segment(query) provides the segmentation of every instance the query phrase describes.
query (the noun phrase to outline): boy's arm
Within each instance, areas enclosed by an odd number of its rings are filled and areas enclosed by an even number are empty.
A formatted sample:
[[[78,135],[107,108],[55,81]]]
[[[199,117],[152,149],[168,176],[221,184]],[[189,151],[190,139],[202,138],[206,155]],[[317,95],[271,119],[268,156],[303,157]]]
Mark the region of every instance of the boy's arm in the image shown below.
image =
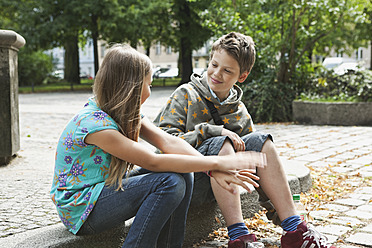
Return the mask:
[[[170,135],[155,127],[146,117],[141,120],[141,128],[140,133],[142,138],[151,144],[160,149],[166,153],[182,154],[186,155],[203,156],[199,152],[183,140]],[[232,193],[236,193],[231,185],[232,183],[243,187],[249,192],[251,192],[249,185],[250,184],[258,188],[259,185],[251,179],[258,180],[260,179],[251,172],[256,170],[242,170],[238,171],[234,170],[228,171],[226,172],[213,170],[213,179],[223,188],[231,192]]]

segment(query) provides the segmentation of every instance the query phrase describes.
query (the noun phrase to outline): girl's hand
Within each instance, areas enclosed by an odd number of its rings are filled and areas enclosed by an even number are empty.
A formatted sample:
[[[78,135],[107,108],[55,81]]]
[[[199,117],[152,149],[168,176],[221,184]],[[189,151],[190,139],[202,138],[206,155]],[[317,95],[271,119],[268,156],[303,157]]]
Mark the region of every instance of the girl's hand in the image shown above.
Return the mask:
[[[222,136],[226,136],[230,138],[230,139],[233,143],[234,147],[237,152],[240,151],[245,151],[245,144],[244,142],[239,135],[236,134],[236,133],[224,128],[223,127],[221,134]]]
[[[247,184],[247,183],[252,185],[255,187],[259,187],[259,185],[253,180],[260,180],[258,179],[260,178],[252,173],[256,170],[247,170],[235,171],[231,170],[231,171],[224,172],[218,171],[212,171],[212,176],[211,180],[215,179],[217,183],[223,188],[233,194],[237,193],[231,185],[233,183],[244,188],[245,189],[250,193],[252,193],[252,191]]]
[[[266,154],[265,153],[250,151],[247,151],[243,152],[238,152],[233,154],[222,156],[218,156],[219,164],[219,166],[217,170],[223,171],[232,170],[237,170],[254,169],[254,171],[257,167],[262,168],[264,168],[267,164]]]

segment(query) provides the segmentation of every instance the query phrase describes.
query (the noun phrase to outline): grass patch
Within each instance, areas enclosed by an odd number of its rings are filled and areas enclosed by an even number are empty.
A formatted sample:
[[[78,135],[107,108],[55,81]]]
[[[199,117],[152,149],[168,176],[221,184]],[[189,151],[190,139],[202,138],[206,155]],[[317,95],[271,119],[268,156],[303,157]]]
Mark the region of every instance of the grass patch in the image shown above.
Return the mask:
[[[38,85],[33,87],[29,86],[25,86],[19,87],[19,93],[33,93],[52,92],[72,91],[88,91],[92,89],[92,84],[76,84],[72,85],[69,83],[55,83],[57,84],[43,85]]]
[[[164,79],[160,78],[154,78],[152,84],[154,87],[163,86],[176,86],[180,83],[181,79],[179,78],[169,78],[165,79],[164,77]]]
[[[60,82],[56,83],[48,84],[37,85],[33,87],[31,86],[20,86],[19,89],[19,93],[25,93],[23,94],[32,93],[52,92],[75,91],[91,91],[94,80],[86,79],[82,79],[80,84],[75,84],[71,85],[71,83],[67,82]],[[164,79],[156,78],[158,79],[154,79],[152,85],[155,87],[172,86],[176,86],[180,83],[180,78],[170,78]]]
[[[328,102],[332,103],[341,102],[359,102],[357,98],[355,97],[349,97],[341,98],[337,96],[333,97],[313,97],[301,96],[299,100],[304,101],[321,102]]]

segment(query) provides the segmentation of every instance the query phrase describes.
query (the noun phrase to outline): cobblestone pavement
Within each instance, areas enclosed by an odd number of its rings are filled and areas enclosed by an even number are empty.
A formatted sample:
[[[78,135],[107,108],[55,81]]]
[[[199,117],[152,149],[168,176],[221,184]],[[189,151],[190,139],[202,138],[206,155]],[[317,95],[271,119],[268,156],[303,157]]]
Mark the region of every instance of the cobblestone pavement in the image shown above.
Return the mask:
[[[91,93],[87,92],[76,92],[72,93],[58,93],[24,94],[20,95],[20,119],[21,149],[9,165],[0,167],[0,238],[53,224],[60,222],[54,207],[49,197],[49,193],[53,172],[56,143],[65,124],[84,104]],[[321,219],[333,215],[329,225],[318,229],[325,234],[332,243],[341,238],[346,243],[340,248],[367,247],[372,247],[372,131],[372,127],[313,126],[289,124],[264,124],[255,126],[259,130],[271,133],[282,157],[288,159],[305,162],[307,166],[318,167],[332,165],[332,170],[349,175],[359,174],[367,182],[367,186],[358,187],[356,191],[344,198],[338,199],[331,204],[324,206],[324,210],[312,212],[313,216]],[[152,120],[173,89],[169,88],[163,89],[155,88],[152,95],[144,105],[142,112]],[[226,242],[219,243],[209,242],[204,247],[215,247],[226,244]],[[359,184],[354,181],[344,183]]]

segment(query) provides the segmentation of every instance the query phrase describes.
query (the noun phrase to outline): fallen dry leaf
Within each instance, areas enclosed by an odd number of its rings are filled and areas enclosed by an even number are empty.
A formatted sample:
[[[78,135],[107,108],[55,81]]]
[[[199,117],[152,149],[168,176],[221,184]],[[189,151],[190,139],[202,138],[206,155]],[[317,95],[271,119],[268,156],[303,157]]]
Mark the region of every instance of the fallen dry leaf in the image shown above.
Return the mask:
[[[317,222],[316,225],[322,225],[326,224],[326,220],[315,220],[311,215],[311,211],[317,211],[315,210],[326,209],[323,206],[328,203],[332,202],[337,199],[342,198],[351,193],[360,186],[372,186],[372,180],[366,180],[358,173],[350,175],[334,171],[335,168],[341,166],[346,161],[339,161],[334,164],[331,164],[327,167],[322,168],[316,167],[310,167],[313,184],[312,188],[307,192],[301,194],[301,201],[304,205],[308,213],[308,222]],[[245,219],[244,221],[249,230],[256,235],[258,239],[267,238],[273,238],[279,240],[281,236],[281,231],[278,231],[278,226],[276,226],[270,221],[268,221],[265,214],[267,210],[263,210],[253,216],[253,217]],[[209,235],[210,240],[228,240],[227,228],[221,228],[216,230]],[[338,239],[336,243],[343,243],[343,239]],[[286,143],[287,148],[293,146],[290,144]],[[274,248],[278,246],[267,246],[266,247]],[[360,182],[357,184],[354,182]]]

